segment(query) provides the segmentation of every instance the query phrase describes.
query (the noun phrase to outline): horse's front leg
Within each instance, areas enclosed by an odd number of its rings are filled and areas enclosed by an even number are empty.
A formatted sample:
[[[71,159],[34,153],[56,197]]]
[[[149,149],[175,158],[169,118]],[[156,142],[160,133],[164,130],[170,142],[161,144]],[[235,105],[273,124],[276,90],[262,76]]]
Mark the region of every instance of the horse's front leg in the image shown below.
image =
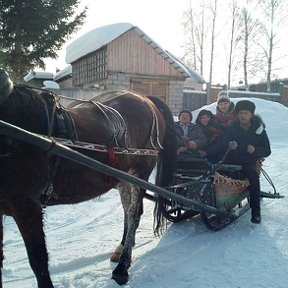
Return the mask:
[[[25,198],[24,200],[23,198],[14,206],[14,214],[13,216],[17,224],[24,241],[26,248],[29,260],[30,265],[36,277],[38,285],[38,288],[54,288],[49,274],[48,265],[48,255],[45,241],[45,237],[43,229],[43,214],[41,206],[39,202],[33,199]]]
[[[117,266],[112,273],[112,278],[120,285],[127,283],[129,277],[128,270],[131,264],[132,254],[132,249],[135,243],[135,234],[140,222],[140,218],[143,211],[143,189],[135,188],[130,184],[126,184],[126,187],[123,189],[119,189],[121,197],[122,204],[124,208],[127,218],[127,227],[126,236],[123,247],[119,262]]]
[[[0,254],[0,262],[1,260],[0,267],[0,288],[4,287],[2,285],[2,276],[3,262],[4,258],[3,247],[4,246],[3,243],[3,216],[4,215],[0,214],[0,242],[1,240],[0,245],[0,250],[1,248]]]

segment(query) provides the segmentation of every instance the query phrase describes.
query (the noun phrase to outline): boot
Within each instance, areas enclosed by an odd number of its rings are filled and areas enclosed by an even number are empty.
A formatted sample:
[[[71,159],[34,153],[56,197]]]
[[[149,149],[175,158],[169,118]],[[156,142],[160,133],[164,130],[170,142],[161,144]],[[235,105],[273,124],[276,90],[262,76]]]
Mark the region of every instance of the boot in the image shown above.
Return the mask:
[[[260,210],[259,208],[255,209],[257,208],[252,208],[252,212],[251,215],[252,213],[251,221],[252,223],[259,224],[261,223],[261,215]]]

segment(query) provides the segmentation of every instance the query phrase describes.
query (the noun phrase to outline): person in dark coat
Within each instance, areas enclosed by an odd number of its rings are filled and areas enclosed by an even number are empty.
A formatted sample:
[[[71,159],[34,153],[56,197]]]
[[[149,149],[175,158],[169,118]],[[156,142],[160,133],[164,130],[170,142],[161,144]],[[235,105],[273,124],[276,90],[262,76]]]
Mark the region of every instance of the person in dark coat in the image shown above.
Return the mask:
[[[242,165],[244,174],[248,177],[250,184],[249,188],[250,192],[251,222],[258,224],[261,223],[260,198],[260,184],[258,171],[256,171],[256,160],[267,157],[271,154],[270,143],[267,134],[265,130],[265,126],[260,116],[254,115],[255,109],[255,104],[248,100],[242,100],[236,103],[235,110],[237,114],[237,118],[225,132],[221,142],[216,145],[211,146],[210,151],[206,154],[209,160],[209,154],[222,152],[223,153],[230,147],[231,150],[228,155],[227,163],[238,165]]]
[[[206,136],[205,136],[200,128],[197,124],[193,123],[192,122],[193,117],[191,111],[185,109],[180,112],[178,117],[179,121],[175,123],[175,128],[177,137],[178,151],[177,151],[179,155],[179,153],[188,152],[195,152],[199,149],[203,149],[207,142]]]
[[[204,148],[201,150],[199,152],[201,156],[206,157],[207,155],[207,148],[209,151],[209,147],[214,144],[221,140],[219,137],[223,136],[224,132],[224,127],[221,125],[219,125],[215,118],[215,117],[211,111],[203,109],[199,113],[195,122],[197,123],[202,130],[207,139],[207,142]],[[210,154],[210,159],[208,160],[212,163],[215,163],[219,161],[219,154],[218,154],[213,157]]]
[[[202,109],[199,113],[196,119],[195,123],[199,125],[207,139],[207,143],[205,147],[204,148],[212,144],[217,139],[224,134],[224,128],[216,122],[215,116],[214,116],[212,112],[208,110]]]

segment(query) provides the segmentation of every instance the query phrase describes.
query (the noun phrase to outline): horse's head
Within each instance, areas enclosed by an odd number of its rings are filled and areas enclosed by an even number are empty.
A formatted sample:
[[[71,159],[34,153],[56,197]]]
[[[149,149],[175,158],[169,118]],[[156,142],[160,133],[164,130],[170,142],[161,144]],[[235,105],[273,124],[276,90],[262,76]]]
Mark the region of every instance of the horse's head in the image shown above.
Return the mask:
[[[0,69],[0,104],[10,95],[13,89],[13,83],[9,77],[9,76],[5,70]]]

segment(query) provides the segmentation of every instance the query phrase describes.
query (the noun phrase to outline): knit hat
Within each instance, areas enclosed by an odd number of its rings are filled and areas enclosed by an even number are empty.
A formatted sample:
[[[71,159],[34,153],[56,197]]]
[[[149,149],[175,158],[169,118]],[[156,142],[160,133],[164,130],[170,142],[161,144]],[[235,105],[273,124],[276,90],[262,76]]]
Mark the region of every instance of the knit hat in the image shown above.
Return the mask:
[[[190,118],[190,121],[192,121],[193,117],[191,111],[187,109],[183,109],[179,114],[178,117],[179,119],[182,113],[186,113],[189,114]]]
[[[217,104],[219,104],[221,102],[227,101],[229,103],[232,101],[230,100],[228,91],[224,90],[223,90],[219,92],[217,98]]]
[[[241,100],[236,103],[235,109],[236,113],[240,113],[238,112],[242,110],[247,110],[251,112],[253,115],[254,113],[256,108],[254,103],[252,101],[246,100]]]

